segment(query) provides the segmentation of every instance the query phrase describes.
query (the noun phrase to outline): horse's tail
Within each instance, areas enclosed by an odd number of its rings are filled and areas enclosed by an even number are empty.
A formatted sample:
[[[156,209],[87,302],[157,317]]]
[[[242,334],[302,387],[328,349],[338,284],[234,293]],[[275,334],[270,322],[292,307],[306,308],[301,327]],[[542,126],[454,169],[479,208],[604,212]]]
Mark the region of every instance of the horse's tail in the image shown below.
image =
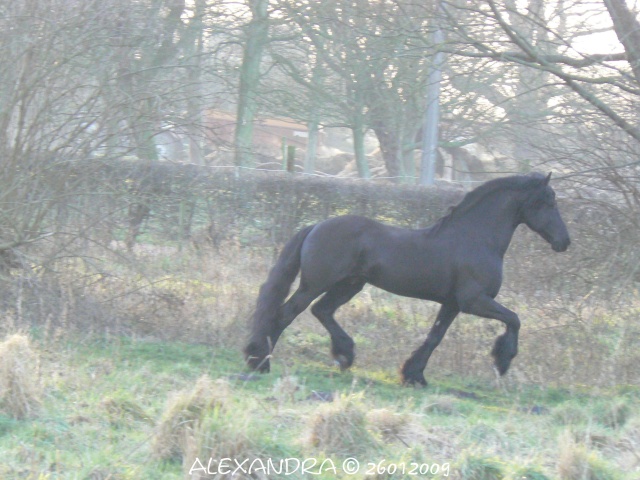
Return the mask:
[[[255,311],[253,315],[249,342],[244,350],[246,360],[250,367],[265,372],[269,370],[269,364],[268,357],[281,332],[278,322],[281,308],[290,291],[292,285],[300,269],[301,261],[301,252],[302,246],[307,236],[315,226],[311,225],[301,230],[290,239],[281,252],[275,264],[269,273],[266,281],[260,288]]]

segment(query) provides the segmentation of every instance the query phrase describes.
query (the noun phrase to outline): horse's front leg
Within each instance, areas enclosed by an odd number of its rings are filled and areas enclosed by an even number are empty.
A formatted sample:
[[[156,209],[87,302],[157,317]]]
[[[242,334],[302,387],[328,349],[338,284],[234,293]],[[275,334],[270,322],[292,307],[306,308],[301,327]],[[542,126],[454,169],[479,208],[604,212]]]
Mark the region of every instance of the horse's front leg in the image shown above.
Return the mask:
[[[471,300],[459,300],[462,312],[471,314],[486,318],[495,319],[503,322],[506,326],[506,332],[497,338],[491,352],[496,367],[500,375],[504,375],[508,370],[512,359],[517,355],[518,347],[518,335],[520,327],[520,321],[517,314],[503,306],[487,295],[481,295]]]
[[[406,361],[401,370],[402,380],[403,384],[408,385],[427,385],[423,372],[434,349],[439,345],[447,330],[459,312],[458,306],[454,304],[443,304],[431,329],[424,343],[416,350],[412,354],[410,358]]]

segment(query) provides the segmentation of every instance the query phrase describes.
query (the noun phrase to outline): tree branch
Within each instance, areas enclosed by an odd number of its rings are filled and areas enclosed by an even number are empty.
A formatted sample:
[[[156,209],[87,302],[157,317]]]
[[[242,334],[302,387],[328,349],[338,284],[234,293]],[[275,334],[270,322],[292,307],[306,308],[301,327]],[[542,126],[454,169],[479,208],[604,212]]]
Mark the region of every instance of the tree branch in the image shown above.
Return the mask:
[[[608,117],[619,127],[636,140],[640,142],[640,130],[621,116],[591,92],[578,83],[571,75],[566,73],[559,67],[548,62],[537,52],[535,48],[531,45],[508,24],[496,6],[494,0],[487,0],[495,19],[513,43],[523,50],[524,53],[542,66],[549,72],[561,79],[576,93],[585,100]]]
[[[599,54],[586,55],[582,58],[576,58],[563,55],[538,55],[534,57],[523,52],[514,51],[498,52],[474,52],[462,51],[449,45],[444,45],[442,49],[445,53],[471,58],[491,58],[496,60],[500,60],[506,58],[528,62],[535,62],[540,60],[550,64],[562,64],[576,68],[582,68],[609,61],[612,62],[627,61],[627,57],[626,53]]]

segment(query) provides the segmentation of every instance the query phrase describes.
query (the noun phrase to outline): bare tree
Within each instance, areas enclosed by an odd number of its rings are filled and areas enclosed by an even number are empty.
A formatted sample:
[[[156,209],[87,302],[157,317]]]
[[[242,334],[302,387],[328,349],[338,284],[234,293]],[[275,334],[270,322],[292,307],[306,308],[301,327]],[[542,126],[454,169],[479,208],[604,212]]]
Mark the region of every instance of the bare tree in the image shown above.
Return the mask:
[[[481,31],[456,21],[456,3],[448,5],[452,20],[451,29],[461,42],[449,49],[453,53],[470,58],[486,58],[513,63],[544,72],[560,81],[637,141],[640,137],[640,131],[634,123],[634,109],[629,109],[618,99],[625,98],[634,102],[639,94],[638,81],[633,68],[635,64],[633,45],[630,34],[637,22],[622,0],[606,1],[608,12],[626,11],[625,22],[620,21],[620,16],[610,15],[618,34],[626,38],[625,53],[617,52],[592,54],[581,50],[572,42],[577,38],[584,37],[593,33],[595,26],[585,23],[567,26],[567,17],[581,18],[590,8],[592,17],[603,13],[605,5],[583,5],[578,3],[564,6],[562,30],[554,29],[542,10],[536,12],[532,9],[522,10],[510,2],[499,3],[493,0],[486,0],[473,10],[473,16],[484,24],[492,26],[502,33],[489,40]],[[543,38],[533,36],[534,32],[545,32]],[[549,44],[554,44],[556,51],[549,52]],[[521,25],[529,26],[529,33]],[[469,9],[465,9],[465,15],[469,15]]]
[[[522,2],[488,0],[472,5],[455,1],[446,2],[446,11],[449,17],[449,43],[444,48],[454,57],[475,61],[491,62],[510,71],[517,71],[519,80],[509,96],[524,99],[509,102],[518,110],[508,114],[513,118],[515,114],[539,118],[514,137],[528,142],[527,152],[519,151],[522,156],[536,156],[538,166],[545,164],[563,173],[565,188],[575,188],[592,203],[605,204],[630,226],[630,231],[640,231],[640,192],[637,185],[640,174],[640,132],[638,110],[640,103],[640,45],[638,13],[623,0],[604,0],[600,2],[534,1]],[[612,265],[618,275],[631,279],[640,269],[640,260],[633,250],[621,245],[622,253],[611,258],[625,258],[624,262]],[[604,51],[595,42],[603,42],[604,35],[613,31],[619,42]],[[508,83],[512,77],[504,77],[501,84]]]
[[[0,34],[0,74],[4,80],[0,83],[0,150],[3,188],[0,194],[0,252],[19,252],[21,248],[62,230],[70,236],[72,231],[54,218],[84,180],[92,175],[92,164],[126,156],[151,161],[159,159],[155,136],[167,129],[186,131],[192,139],[201,127],[201,113],[211,95],[205,88],[211,78],[203,53],[206,37],[214,28],[212,11],[201,0],[190,7],[180,0],[157,2],[124,2],[120,0],[57,3],[50,0],[33,0],[28,2],[6,3],[0,7],[3,28]],[[131,218],[144,217],[149,211],[133,195]],[[197,161],[201,154],[192,143],[191,153]]]
[[[370,176],[363,145],[365,133],[370,129],[376,134],[388,173],[394,178],[415,177],[415,167],[411,153],[415,146],[425,101],[424,94],[430,60],[430,44],[421,33],[429,29],[431,6],[401,1],[359,2],[345,2],[336,0],[331,2],[302,2],[294,4],[283,3],[283,9],[300,29],[300,48],[305,49],[315,69],[309,69],[295,57],[279,58],[279,62],[295,81],[309,89],[311,98],[319,98],[325,107],[321,115],[325,124],[345,126],[352,129],[357,168],[361,177]],[[313,81],[312,70],[324,72],[322,82]]]
[[[258,105],[257,97],[260,78],[260,68],[263,52],[269,36],[268,0],[246,0],[251,14],[251,19],[244,27],[245,34],[242,63],[240,69],[235,137],[235,162],[237,166],[246,166],[252,164],[251,155],[253,143],[253,127]]]
[[[87,63],[92,55],[99,56],[100,47],[92,40],[102,31],[100,16],[104,14],[102,2],[69,2],[62,5],[46,0],[35,0],[28,2],[5,2],[2,7],[0,38],[0,78],[0,97],[3,103],[0,112],[0,257],[14,261],[27,255],[27,247],[57,233],[52,215],[57,207],[68,199],[80,179],[69,176],[70,166],[87,160],[109,143],[111,133],[101,119],[108,106],[103,103],[104,84],[95,76],[86,75]]]

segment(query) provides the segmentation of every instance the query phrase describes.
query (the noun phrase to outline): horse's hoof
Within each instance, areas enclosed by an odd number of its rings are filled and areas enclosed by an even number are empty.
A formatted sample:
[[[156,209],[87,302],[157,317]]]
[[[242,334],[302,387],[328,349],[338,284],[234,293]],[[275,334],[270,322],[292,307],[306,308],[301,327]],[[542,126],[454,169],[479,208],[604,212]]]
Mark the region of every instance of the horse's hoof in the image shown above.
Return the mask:
[[[270,371],[270,362],[268,359],[264,359],[259,365],[257,369],[256,369],[259,373],[264,374],[269,373]]]
[[[345,371],[351,367],[355,359],[354,344],[352,340],[348,339],[349,341],[345,344],[333,345],[331,353],[334,360],[339,366],[341,371]]]
[[[268,373],[270,370],[270,352],[266,345],[258,342],[250,342],[244,349],[245,360],[250,370],[262,373]]]
[[[501,357],[495,357],[494,360],[494,365],[498,372],[500,376],[504,376],[506,374],[510,367],[511,359],[507,357],[503,356]]]
[[[509,369],[512,359],[517,355],[512,351],[514,350],[512,344],[508,340],[506,336],[503,335],[498,337],[490,354],[494,357],[494,364],[501,377],[506,374]]]
[[[346,355],[340,354],[335,354],[333,355],[335,363],[339,366],[339,367],[341,371],[344,371],[350,368],[353,362],[353,358],[349,359]]]
[[[245,359],[250,370],[260,373],[270,373],[270,362],[268,357],[260,359],[257,357],[250,356]]]
[[[402,386],[426,387],[428,384],[422,372],[414,373],[408,373],[402,372]]]
[[[345,371],[351,367],[355,358],[354,341],[349,337],[341,338],[332,342],[331,354],[341,371]]]

